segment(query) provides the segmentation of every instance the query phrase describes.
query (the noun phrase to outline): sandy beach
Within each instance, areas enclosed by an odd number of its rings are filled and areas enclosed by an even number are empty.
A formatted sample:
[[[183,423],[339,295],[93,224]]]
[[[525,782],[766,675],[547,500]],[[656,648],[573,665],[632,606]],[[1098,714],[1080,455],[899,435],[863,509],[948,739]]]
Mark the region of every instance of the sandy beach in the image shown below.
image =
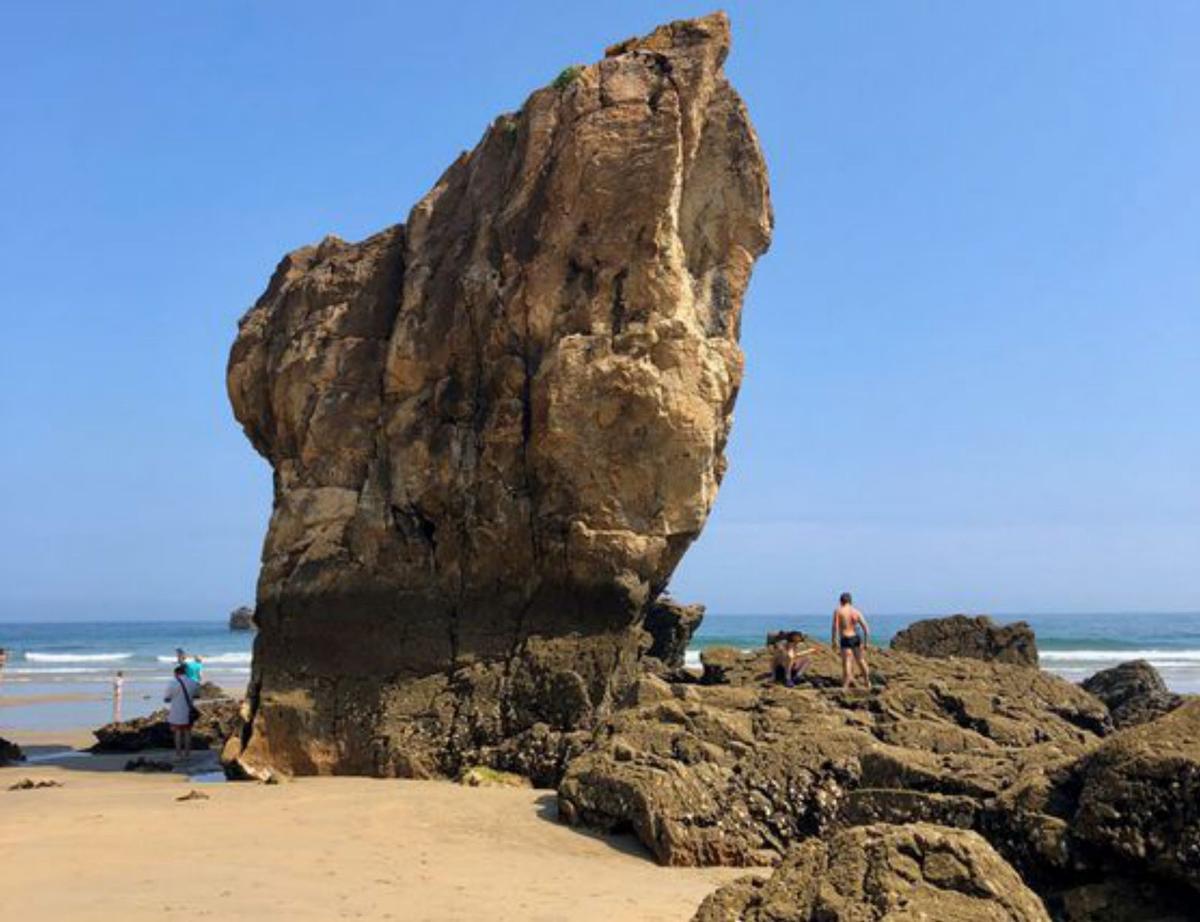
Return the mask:
[[[139,774],[120,771],[127,756],[88,757],[0,768],[0,852],[5,855],[4,907],[9,916],[26,920],[144,920],[191,916],[221,919],[573,920],[688,920],[706,893],[743,872],[732,869],[673,869],[658,867],[631,837],[600,837],[566,827],[556,821],[554,792],[501,788],[466,788],[452,783],[314,777],[279,785],[197,783],[180,774]],[[35,760],[53,744],[79,745],[88,741],[85,731],[62,734],[23,734],[16,737]],[[22,779],[61,781],[61,787],[11,792],[9,786]],[[207,800],[176,801],[193,789],[207,795]],[[209,755],[196,757],[197,767],[212,761]]]

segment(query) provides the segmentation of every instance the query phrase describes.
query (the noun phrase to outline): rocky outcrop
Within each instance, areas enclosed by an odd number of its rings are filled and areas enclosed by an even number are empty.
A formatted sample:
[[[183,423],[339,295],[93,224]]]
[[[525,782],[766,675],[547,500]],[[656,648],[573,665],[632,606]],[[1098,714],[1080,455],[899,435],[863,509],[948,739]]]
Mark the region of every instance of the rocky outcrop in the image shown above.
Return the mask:
[[[569,821],[602,828],[632,830],[662,863],[680,865],[771,863],[797,843],[847,825],[924,821],[985,831],[1015,856],[1051,854],[1066,834],[1058,798],[1059,772],[1093,750],[1112,728],[1105,705],[1071,683],[1035,669],[965,659],[946,661],[872,649],[869,653],[878,689],[842,691],[836,656],[814,655],[802,687],[791,689],[772,684],[770,652],[704,651],[706,673],[713,673],[712,685],[672,685],[605,719],[593,733],[591,744],[572,760],[559,787],[560,814]]]
[[[211,681],[203,681],[199,685],[193,697],[197,700],[210,700],[229,697],[227,693],[222,687]]]
[[[1083,688],[1103,701],[1109,708],[1115,725],[1119,728],[1134,726],[1154,720],[1178,707],[1184,700],[1182,696],[1169,692],[1157,670],[1146,660],[1134,660],[1096,673],[1081,684]]]
[[[230,613],[228,626],[231,631],[246,631],[255,629],[254,614],[254,610],[246,606],[241,606]]]
[[[1200,891],[1200,699],[1192,699],[1158,720],[1124,730],[1105,742],[1084,762],[1080,773],[1078,805],[1071,827],[1072,836],[1108,867],[1128,872],[1135,868],[1186,884]]]
[[[683,667],[689,642],[703,620],[705,609],[703,605],[685,605],[663,596],[650,605],[645,617],[643,628],[651,635],[652,643],[647,653],[670,667]]]
[[[0,766],[23,761],[24,756],[20,747],[15,743],[0,737]]]
[[[936,658],[960,657],[1030,666],[1038,666],[1038,654],[1034,632],[1027,622],[1020,621],[1000,626],[986,616],[970,616],[958,614],[947,617],[917,621],[897,633],[891,641],[892,649]]]
[[[150,749],[169,749],[174,747],[173,734],[167,721],[167,709],[161,709],[145,717],[108,724],[92,732],[98,742],[91,747],[92,753],[133,752]],[[216,701],[195,702],[201,718],[193,725],[192,749],[221,749],[227,739],[241,730],[240,704],[236,701],[223,699]]]
[[[489,127],[476,149],[459,157],[401,224],[354,245],[332,237],[288,255],[240,326],[227,369],[230,400],[248,438],[274,469],[275,498],[258,587],[254,665],[248,696],[253,716],[235,758],[243,769],[305,773],[448,774],[477,761],[478,751],[542,725],[568,733],[610,709],[633,681],[644,635],[639,623],[705,521],[725,469],[724,451],[741,377],[740,312],[752,265],[768,244],[771,226],[765,166],[745,108],[721,71],[731,41],[727,19],[719,15],[668,25],[609,49],[602,62],[570,69]]]
[[[824,841],[813,839],[794,850],[769,878],[743,878],[721,888],[704,901],[692,922],[824,922],[831,919],[864,922],[907,919],[931,922],[1049,922],[1049,917],[1041,901],[983,838],[972,832],[914,823],[908,826],[874,825],[845,830]]]

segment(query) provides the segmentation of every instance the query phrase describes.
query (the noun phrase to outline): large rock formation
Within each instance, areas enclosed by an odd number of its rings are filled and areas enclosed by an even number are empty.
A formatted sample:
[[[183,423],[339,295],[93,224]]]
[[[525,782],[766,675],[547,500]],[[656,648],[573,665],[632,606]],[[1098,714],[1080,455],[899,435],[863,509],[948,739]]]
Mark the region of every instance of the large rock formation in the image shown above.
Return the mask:
[[[892,649],[934,657],[961,657],[1031,666],[1038,666],[1038,654],[1034,632],[1027,622],[1021,621],[999,626],[989,617],[958,614],[946,617],[917,621],[897,633],[891,641]]]
[[[1134,660],[1097,672],[1080,684],[1083,688],[1103,701],[1109,707],[1115,725],[1120,728],[1146,723],[1172,711],[1184,701],[1183,697],[1169,691],[1157,670],[1146,660]]]
[[[253,717],[232,757],[240,771],[343,772],[418,775],[453,772],[499,740],[583,726],[610,707],[632,680],[643,637],[638,623],[705,522],[725,467],[723,454],[741,376],[740,309],[755,258],[768,247],[771,219],[764,162],[744,106],[721,72],[730,42],[728,21],[719,14],[666,26],[611,48],[599,64],[569,68],[515,112],[497,118],[474,151],[460,156],[401,224],[354,245],[332,238],[289,254],[241,325],[229,362],[228,389],[236,415],[254,445],[274,467],[275,498],[258,588],[254,667],[248,694]]]
[[[15,743],[0,737],[0,766],[23,761],[24,756],[20,747]]]
[[[833,922],[878,922],[906,920],[941,922],[1050,922],[1044,905],[984,839],[974,833],[922,824],[903,826],[877,825],[845,830],[826,841],[811,840],[794,851],[768,879],[743,878],[721,888],[705,900],[692,922]]]

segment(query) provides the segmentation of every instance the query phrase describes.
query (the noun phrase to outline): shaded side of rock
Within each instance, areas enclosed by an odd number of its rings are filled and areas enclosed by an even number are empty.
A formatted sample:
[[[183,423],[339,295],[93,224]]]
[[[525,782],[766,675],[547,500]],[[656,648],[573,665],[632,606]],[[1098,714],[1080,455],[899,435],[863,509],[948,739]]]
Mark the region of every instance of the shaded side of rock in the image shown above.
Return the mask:
[[[1038,665],[1038,654],[1034,632],[1027,622],[1021,621],[1000,625],[987,616],[972,616],[957,614],[952,616],[917,621],[897,633],[891,641],[892,649],[936,658],[963,657],[1021,665],[1034,666]]]
[[[274,467],[275,495],[256,603],[258,630],[248,698],[253,718],[229,758],[291,773],[454,774],[480,746],[493,746],[540,723],[567,734],[590,725],[618,702],[636,677],[644,614],[705,522],[725,469],[724,452],[741,377],[740,311],[753,263],[769,244],[771,224],[765,165],[745,107],[721,71],[730,43],[728,20],[721,14],[662,27],[531,95],[520,111],[497,117],[474,150],[459,157],[401,224],[354,245],[332,238],[288,255],[240,326],[227,371],[230,401],[249,439]]]
[[[648,608],[643,625],[653,641],[646,655],[656,658],[669,667],[676,668],[683,666],[688,645],[703,619],[705,607],[699,604],[685,605],[661,596]]]
[[[933,922],[1050,922],[1044,905],[985,840],[974,832],[918,823],[905,826],[870,825],[841,832],[824,841],[814,840],[797,847],[768,879],[736,881],[707,897],[694,917],[694,922],[758,922],[840,920],[871,922],[894,919],[919,919]]]
[[[1146,660],[1134,660],[1097,672],[1080,684],[1083,688],[1103,701],[1110,710],[1115,725],[1119,728],[1134,726],[1154,720],[1178,707],[1184,700],[1181,696],[1170,692],[1156,669]]]
[[[22,761],[24,760],[24,756],[20,747],[15,743],[0,737],[0,766]]]
[[[149,749],[169,749],[174,747],[173,733],[167,721],[168,710],[161,709],[145,717],[108,724],[92,732],[98,741],[91,748],[91,752],[134,752]],[[193,727],[192,749],[221,749],[226,740],[238,732],[241,727],[240,703],[223,698],[217,701],[197,701],[200,718]]]
[[[1126,872],[1135,867],[1200,889],[1200,699],[1193,699],[1153,722],[1126,729],[1109,738],[1082,765],[1078,809],[1070,826],[1073,838],[1104,866]]]
[[[246,631],[255,629],[254,613],[253,609],[247,606],[240,606],[231,612],[229,617],[228,626],[230,630],[239,631]]]

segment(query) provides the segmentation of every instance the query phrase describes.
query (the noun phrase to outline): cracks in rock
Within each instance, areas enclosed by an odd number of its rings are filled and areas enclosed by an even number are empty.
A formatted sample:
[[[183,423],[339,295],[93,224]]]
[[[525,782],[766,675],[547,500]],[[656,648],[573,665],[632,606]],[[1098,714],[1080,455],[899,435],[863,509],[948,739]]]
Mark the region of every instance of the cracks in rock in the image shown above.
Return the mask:
[[[613,281],[613,290],[611,310],[612,324],[612,335],[618,335],[623,331],[626,323],[627,307],[624,290],[629,271],[627,267],[618,272]]]

